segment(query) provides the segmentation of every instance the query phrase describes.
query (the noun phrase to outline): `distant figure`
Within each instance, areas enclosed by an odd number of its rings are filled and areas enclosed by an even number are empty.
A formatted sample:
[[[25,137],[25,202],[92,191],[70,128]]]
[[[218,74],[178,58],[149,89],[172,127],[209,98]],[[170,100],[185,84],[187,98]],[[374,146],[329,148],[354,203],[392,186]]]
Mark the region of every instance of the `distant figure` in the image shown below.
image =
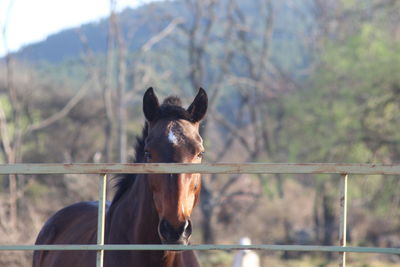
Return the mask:
[[[93,155],[93,163],[100,163],[102,158],[102,153],[98,151]]]
[[[234,259],[232,267],[260,267],[260,260],[258,254],[253,251],[249,250],[242,250],[238,252],[237,252],[234,258]],[[240,245],[251,245],[251,241],[249,237],[244,237],[239,241]]]

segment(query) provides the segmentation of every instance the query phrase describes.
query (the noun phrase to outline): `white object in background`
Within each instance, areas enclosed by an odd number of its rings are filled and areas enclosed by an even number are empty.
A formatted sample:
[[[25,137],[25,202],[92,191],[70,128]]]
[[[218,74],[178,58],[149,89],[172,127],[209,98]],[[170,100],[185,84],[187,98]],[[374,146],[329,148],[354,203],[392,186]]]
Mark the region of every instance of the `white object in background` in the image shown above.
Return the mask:
[[[238,252],[237,252],[234,258],[233,264],[232,267],[260,267],[260,260],[258,254],[253,251],[249,250],[242,250]],[[240,245],[251,245],[251,241],[249,237],[244,237],[240,239]]]

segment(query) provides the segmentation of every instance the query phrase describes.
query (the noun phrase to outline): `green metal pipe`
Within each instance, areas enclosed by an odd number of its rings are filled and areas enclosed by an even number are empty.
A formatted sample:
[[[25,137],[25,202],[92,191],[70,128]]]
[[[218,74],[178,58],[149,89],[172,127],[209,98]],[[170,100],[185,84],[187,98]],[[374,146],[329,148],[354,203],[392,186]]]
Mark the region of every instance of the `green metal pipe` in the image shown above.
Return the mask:
[[[347,234],[346,236],[347,230],[347,186],[348,176],[347,174],[345,175],[341,175],[340,184],[340,194],[339,198],[340,214],[339,237],[339,245],[345,247],[346,247],[347,243]],[[346,265],[346,252],[340,252],[340,259],[339,266],[341,267],[345,267]]]
[[[104,245],[104,240],[105,218],[105,214],[106,190],[107,176],[108,175],[104,174],[99,176],[99,191],[98,193],[99,195],[98,218],[97,231],[97,245]],[[104,251],[105,250],[101,249],[97,251],[96,260],[96,267],[103,267],[104,255]]]
[[[295,245],[268,245],[266,244],[256,245],[191,245],[187,246],[183,245],[140,245],[137,244],[133,245],[4,245],[0,246],[0,251],[4,251],[29,250],[29,251],[36,250],[44,250],[48,251],[53,250],[116,250],[180,250],[258,250],[283,251],[296,251],[319,252],[341,252],[364,253],[395,254],[400,254],[400,248],[388,248],[366,247],[358,247],[326,246]]]

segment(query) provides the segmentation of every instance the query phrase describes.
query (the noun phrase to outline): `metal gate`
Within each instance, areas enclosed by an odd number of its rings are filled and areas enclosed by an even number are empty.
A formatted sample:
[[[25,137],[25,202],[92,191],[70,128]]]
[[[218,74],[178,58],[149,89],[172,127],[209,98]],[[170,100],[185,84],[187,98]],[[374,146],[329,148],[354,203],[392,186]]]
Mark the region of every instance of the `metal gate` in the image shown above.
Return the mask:
[[[155,164],[151,163],[143,164],[24,164],[0,165],[0,174],[99,174],[99,204],[97,238],[97,244],[93,245],[0,245],[0,250],[71,250],[97,250],[97,267],[103,267],[104,250],[238,250],[249,249],[256,250],[289,251],[328,252],[336,252],[341,254],[339,265],[344,267],[346,263],[346,252],[363,253],[400,254],[400,248],[356,247],[346,246],[347,208],[347,182],[350,174],[367,175],[400,175],[400,164],[392,165],[368,164],[280,164],[258,163],[231,164],[227,163],[215,164]],[[187,246],[179,245],[104,245],[104,230],[107,175],[120,173],[192,173],[241,174],[337,174],[340,181],[340,220],[338,246],[283,245],[270,245],[266,244],[256,245],[191,245]]]

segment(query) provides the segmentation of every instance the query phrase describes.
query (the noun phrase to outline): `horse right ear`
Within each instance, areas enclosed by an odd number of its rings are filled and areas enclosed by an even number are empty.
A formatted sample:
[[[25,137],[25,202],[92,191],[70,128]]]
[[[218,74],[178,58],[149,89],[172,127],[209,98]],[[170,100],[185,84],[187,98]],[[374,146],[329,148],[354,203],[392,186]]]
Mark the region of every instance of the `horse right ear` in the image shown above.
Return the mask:
[[[197,122],[201,121],[204,117],[206,113],[208,105],[208,98],[206,93],[204,89],[200,88],[194,100],[187,110],[191,116],[193,121],[193,122]]]
[[[159,111],[159,102],[157,96],[156,96],[152,87],[151,87],[146,90],[146,91],[143,98],[143,110],[145,117],[148,122],[153,122],[158,119]]]

